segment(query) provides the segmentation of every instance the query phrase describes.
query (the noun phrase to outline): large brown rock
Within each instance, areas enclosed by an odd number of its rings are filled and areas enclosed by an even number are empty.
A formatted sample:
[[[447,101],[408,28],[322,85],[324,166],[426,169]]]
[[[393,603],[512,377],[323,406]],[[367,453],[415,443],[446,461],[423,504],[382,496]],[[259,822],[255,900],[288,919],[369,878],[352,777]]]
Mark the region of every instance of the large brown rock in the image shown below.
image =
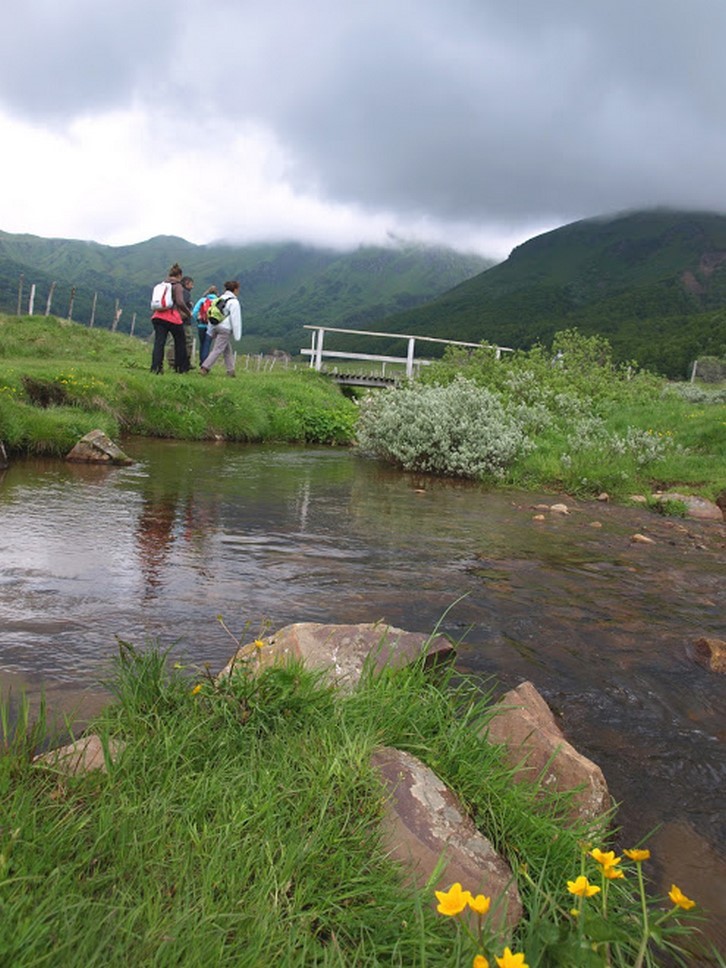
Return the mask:
[[[304,661],[308,667],[328,671],[335,685],[350,688],[358,682],[366,662],[371,662],[374,669],[379,672],[386,666],[397,668],[410,664],[425,654],[427,665],[453,655],[453,648],[447,639],[440,635],[432,637],[419,633],[408,632],[382,623],[367,623],[355,625],[338,625],[314,623],[296,623],[241,648],[219,674],[220,678],[229,675],[237,664],[253,662],[260,669],[292,659]]]
[[[543,788],[559,792],[575,790],[572,802],[572,818],[587,821],[596,820],[611,807],[611,800],[604,776],[599,766],[581,754],[569,743],[556,723],[550,708],[530,682],[525,682],[503,696],[487,729],[487,740],[492,743],[505,745],[508,765],[518,768],[515,778],[539,782]]]
[[[128,465],[133,463],[132,459],[127,456],[102,430],[97,429],[90,432],[80,439],[66,456],[66,460],[75,462],[102,463],[117,465]]]
[[[409,753],[390,748],[383,748],[373,754],[372,765],[379,775],[388,795],[382,822],[383,842],[391,858],[401,864],[410,883],[420,889],[429,886],[433,904],[436,890],[447,890],[457,881],[474,895],[483,894],[492,898],[492,905],[488,916],[494,926],[515,925],[521,916],[522,906],[512,871],[466,814],[459,800],[428,767]]]
[[[713,672],[726,674],[726,641],[713,638],[702,637],[694,642],[694,655],[696,662]]]
[[[686,517],[703,520],[724,521],[724,513],[718,504],[699,496],[693,495],[686,495],[674,492],[669,492],[656,495],[658,502],[675,501],[681,501],[686,507]]]
[[[72,743],[40,755],[35,758],[35,762],[54,768],[60,772],[69,775],[74,775],[95,770],[107,771],[103,740],[96,734],[90,734]],[[109,740],[107,744],[108,754],[112,762],[119,754],[124,746],[119,741]]]

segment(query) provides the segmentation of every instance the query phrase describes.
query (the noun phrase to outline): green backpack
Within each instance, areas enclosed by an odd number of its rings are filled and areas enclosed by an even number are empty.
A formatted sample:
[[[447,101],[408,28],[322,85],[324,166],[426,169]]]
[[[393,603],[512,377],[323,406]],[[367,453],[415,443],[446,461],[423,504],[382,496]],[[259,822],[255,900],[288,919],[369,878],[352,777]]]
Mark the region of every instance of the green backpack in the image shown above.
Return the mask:
[[[213,299],[207,310],[207,322],[213,325],[217,325],[223,321],[228,315],[227,304],[232,297],[219,296]]]

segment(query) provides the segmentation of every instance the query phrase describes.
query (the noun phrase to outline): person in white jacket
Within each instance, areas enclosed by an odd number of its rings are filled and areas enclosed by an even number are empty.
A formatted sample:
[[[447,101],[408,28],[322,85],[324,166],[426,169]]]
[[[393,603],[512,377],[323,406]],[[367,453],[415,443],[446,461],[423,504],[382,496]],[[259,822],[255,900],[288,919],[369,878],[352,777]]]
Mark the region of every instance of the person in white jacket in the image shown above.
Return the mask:
[[[240,286],[238,281],[227,281],[224,285],[224,291],[219,301],[224,300],[224,318],[219,324],[209,326],[208,331],[212,339],[211,348],[199,370],[203,375],[207,375],[219,357],[223,357],[228,376],[235,377],[235,359],[231,343],[232,339],[236,341],[240,339],[242,334],[241,309],[238,297]]]

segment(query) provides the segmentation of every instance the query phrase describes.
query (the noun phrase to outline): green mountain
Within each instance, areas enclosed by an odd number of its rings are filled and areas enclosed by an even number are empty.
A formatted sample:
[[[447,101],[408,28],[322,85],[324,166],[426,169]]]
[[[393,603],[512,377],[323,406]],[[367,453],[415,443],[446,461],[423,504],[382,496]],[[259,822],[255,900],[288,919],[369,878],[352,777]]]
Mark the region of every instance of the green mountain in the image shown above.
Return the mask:
[[[686,377],[690,363],[701,355],[726,356],[726,215],[655,210],[582,220],[534,238],[514,249],[507,260],[462,283],[426,305],[385,319],[382,328],[389,332],[410,333],[476,342],[485,341],[515,348],[527,348],[537,341],[547,343],[556,331],[573,326],[588,334],[598,333],[609,339],[617,359],[632,360],[671,377]]]
[[[491,264],[491,260],[446,249],[398,242],[388,247],[361,247],[349,253],[289,243],[236,246],[224,244],[198,246],[178,238],[163,235],[135,245],[116,247],[75,240],[51,239],[0,232],[0,311],[28,313],[31,285],[35,285],[34,314],[45,313],[53,281],[52,314],[68,317],[73,293],[72,319],[89,324],[96,294],[94,325],[109,328],[113,322],[116,299],[122,314],[117,328],[128,333],[136,313],[134,332],[143,336],[151,331],[149,301],[152,285],[164,277],[170,264],[178,261],[195,282],[195,299],[212,283],[219,285],[233,277],[241,282],[244,334],[242,349],[247,352],[280,348],[296,354],[311,342],[304,323],[367,329],[385,316],[425,303]]]

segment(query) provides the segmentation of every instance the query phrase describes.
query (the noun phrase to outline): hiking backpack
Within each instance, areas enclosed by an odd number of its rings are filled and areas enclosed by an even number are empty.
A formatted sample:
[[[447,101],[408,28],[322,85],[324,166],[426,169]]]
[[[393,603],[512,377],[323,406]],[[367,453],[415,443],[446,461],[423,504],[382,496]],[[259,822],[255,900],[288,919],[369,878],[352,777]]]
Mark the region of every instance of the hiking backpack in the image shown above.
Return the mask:
[[[173,295],[172,284],[168,281],[163,281],[153,287],[150,305],[152,310],[167,310],[173,308]]]
[[[208,295],[201,304],[198,311],[198,325],[207,324],[208,320],[208,312],[214,298]]]
[[[213,325],[217,325],[223,321],[228,315],[228,311],[227,304],[232,297],[228,296],[220,296],[211,300],[211,302],[207,310],[207,322]]]

